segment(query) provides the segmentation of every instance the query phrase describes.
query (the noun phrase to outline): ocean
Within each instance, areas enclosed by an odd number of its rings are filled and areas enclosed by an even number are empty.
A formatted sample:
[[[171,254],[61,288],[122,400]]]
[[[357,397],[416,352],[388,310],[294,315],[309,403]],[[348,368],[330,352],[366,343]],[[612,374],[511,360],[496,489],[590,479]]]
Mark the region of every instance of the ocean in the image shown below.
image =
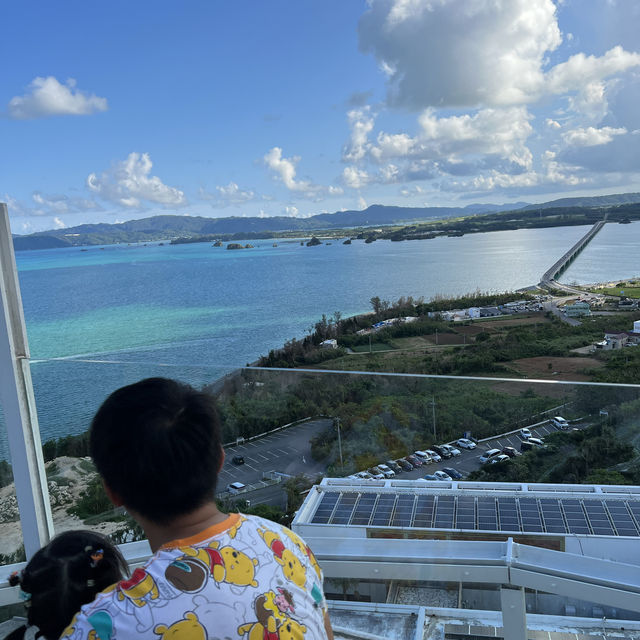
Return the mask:
[[[293,337],[301,338],[322,315],[340,311],[344,317],[370,310],[370,297],[394,300],[402,296],[431,298],[436,295],[455,296],[469,292],[512,290],[537,283],[545,270],[587,231],[588,227],[557,228],[507,231],[419,241],[366,243],[355,240],[350,246],[338,241],[313,247],[301,246],[300,241],[251,241],[255,248],[231,251],[205,243],[181,245],[126,245],[17,252],[16,256],[32,360],[32,370],[42,440],[83,432],[99,403],[117,387],[151,375],[175,377],[199,385],[255,360]],[[628,277],[638,272],[635,248],[640,240],[640,223],[628,225],[607,224],[562,277],[563,281],[593,282]],[[6,457],[5,437],[0,438],[0,458]]]

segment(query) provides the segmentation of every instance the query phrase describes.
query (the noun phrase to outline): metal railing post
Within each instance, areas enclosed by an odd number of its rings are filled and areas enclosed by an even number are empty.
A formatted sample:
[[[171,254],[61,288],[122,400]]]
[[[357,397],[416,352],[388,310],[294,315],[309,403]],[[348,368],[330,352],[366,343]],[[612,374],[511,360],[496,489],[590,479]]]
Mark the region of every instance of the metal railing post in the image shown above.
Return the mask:
[[[28,559],[52,538],[53,526],[50,506],[35,403],[30,371],[28,344],[7,207],[0,202],[0,399],[4,413],[25,551]]]

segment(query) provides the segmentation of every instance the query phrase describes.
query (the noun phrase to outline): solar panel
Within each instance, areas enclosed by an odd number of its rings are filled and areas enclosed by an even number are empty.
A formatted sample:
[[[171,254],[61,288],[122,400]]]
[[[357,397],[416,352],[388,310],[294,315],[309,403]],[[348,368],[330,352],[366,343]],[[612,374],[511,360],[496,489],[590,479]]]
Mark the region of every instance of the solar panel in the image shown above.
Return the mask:
[[[433,496],[419,496],[416,502],[416,506],[413,524],[414,527],[424,527],[428,528],[431,527],[433,514],[434,503],[435,501]]]
[[[392,526],[410,527],[411,519],[413,514],[413,510],[415,499],[414,495],[399,495],[391,523]]]
[[[368,525],[372,514],[373,508],[377,500],[377,494],[372,494],[366,493],[361,495],[359,500],[354,510],[353,515],[351,520],[351,524],[356,525]]]
[[[383,526],[388,526],[390,522],[391,516],[396,498],[396,495],[385,494],[381,494],[376,505],[371,522],[372,525]]]
[[[326,492],[323,496],[311,522],[313,523],[326,524],[329,520],[340,494],[337,492]]]
[[[348,524],[351,518],[354,506],[358,498],[358,494],[354,492],[349,493],[343,493],[337,503],[332,516],[331,521],[332,524]]]
[[[326,491],[321,497],[311,522],[318,524],[407,527],[491,531],[502,531],[506,533],[543,533],[638,537],[640,533],[640,501],[619,498],[603,500],[592,498],[567,498],[458,495],[451,493],[420,495],[370,492],[366,490],[360,493],[353,491]]]

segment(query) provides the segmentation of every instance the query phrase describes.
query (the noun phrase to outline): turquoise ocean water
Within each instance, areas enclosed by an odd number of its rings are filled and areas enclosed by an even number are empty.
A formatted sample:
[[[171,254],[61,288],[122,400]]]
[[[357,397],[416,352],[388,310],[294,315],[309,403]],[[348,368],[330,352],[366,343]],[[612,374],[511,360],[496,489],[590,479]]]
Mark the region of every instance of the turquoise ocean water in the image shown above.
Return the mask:
[[[91,416],[105,396],[119,386],[149,375],[173,376],[198,385],[216,379],[228,371],[251,362],[292,337],[302,337],[323,313],[342,312],[343,316],[368,311],[371,296],[394,300],[401,296],[430,297],[439,294],[453,296],[476,290],[491,291],[512,290],[538,282],[542,273],[588,229],[584,227],[508,231],[401,243],[354,241],[351,246],[336,242],[310,248],[297,242],[252,241],[256,248],[232,252],[205,243],[186,245],[127,245],[20,252],[16,254],[32,360],[32,369],[42,440],[86,430]],[[562,280],[588,282],[627,277],[636,273],[635,247],[640,239],[640,224],[606,226],[566,273]],[[0,457],[7,456],[4,436],[0,442]]]

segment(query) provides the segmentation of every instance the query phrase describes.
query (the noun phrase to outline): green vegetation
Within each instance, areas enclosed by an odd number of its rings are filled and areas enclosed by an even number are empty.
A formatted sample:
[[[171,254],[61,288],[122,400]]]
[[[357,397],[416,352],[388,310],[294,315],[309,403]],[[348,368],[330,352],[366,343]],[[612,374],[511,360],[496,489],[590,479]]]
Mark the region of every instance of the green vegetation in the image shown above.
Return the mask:
[[[85,521],[96,516],[101,516],[102,521],[110,518],[103,517],[106,512],[112,513],[115,508],[107,496],[102,482],[98,475],[95,475],[88,483],[80,498],[77,503],[68,509],[69,513],[78,517]],[[119,520],[123,516],[119,516]]]

